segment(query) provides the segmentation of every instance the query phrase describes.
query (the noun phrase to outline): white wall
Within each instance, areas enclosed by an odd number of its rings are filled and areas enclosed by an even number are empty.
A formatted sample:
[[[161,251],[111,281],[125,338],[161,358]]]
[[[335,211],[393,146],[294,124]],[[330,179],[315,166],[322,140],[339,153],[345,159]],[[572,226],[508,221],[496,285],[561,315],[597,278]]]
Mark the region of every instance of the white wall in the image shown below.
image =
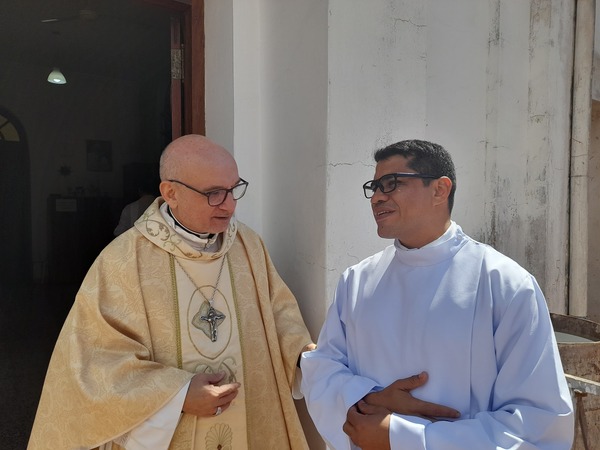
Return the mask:
[[[225,0],[205,1],[206,75],[206,135],[232,152],[236,159],[241,177],[250,182],[250,186],[244,198],[238,205],[236,214],[238,218],[259,232],[263,230],[263,192],[262,151],[260,127],[262,113],[261,106],[259,79],[261,68],[261,53],[258,40],[260,35],[259,16],[259,0]]]
[[[310,331],[316,340],[325,312],[325,305],[328,294],[325,289],[325,256],[327,113],[327,3],[320,0],[205,0],[206,54],[207,136],[233,150],[241,175],[250,182],[248,193],[238,204],[237,217],[251,226],[262,235],[280,274],[295,294]],[[312,426],[303,405],[300,401],[298,405],[311,449],[323,448],[322,441]],[[228,103],[233,94],[234,104]]]
[[[443,0],[405,2],[345,0],[318,1],[208,0],[207,5],[207,134],[226,145],[233,145],[242,175],[247,173],[252,189],[239,207],[239,216],[263,234],[282,272],[300,295],[312,331],[318,330],[323,301],[327,304],[341,270],[387,245],[376,236],[367,201],[361,195],[360,184],[373,175],[372,151],[400,139],[423,138],[441,143],[453,154],[458,172],[458,189],[454,217],[471,235],[498,248],[525,266],[538,278],[554,311],[564,311],[567,259],[567,202],[573,4],[566,0],[540,1],[461,0],[450,3]]]
[[[211,0],[206,2],[207,82],[207,135],[233,148],[242,173],[252,182],[248,195],[239,205],[238,216],[263,234],[284,276],[311,304],[308,320],[312,331],[319,329],[323,298],[327,305],[341,270],[387,245],[377,237],[367,202],[361,195],[360,184],[373,175],[372,151],[400,139],[423,138],[443,144],[454,156],[459,178],[454,218],[475,238],[493,245],[525,266],[538,278],[554,311],[563,311],[566,296],[569,130],[573,4],[566,0],[456,1],[430,0],[426,2],[331,0],[326,7],[323,1]]]
[[[234,149],[236,158],[244,175],[248,171],[248,176],[252,178],[252,187],[247,200],[241,203],[239,213],[241,218],[261,233],[263,229],[264,209],[264,175],[261,169],[263,165],[263,149],[261,137],[262,109],[262,103],[260,83],[260,76],[262,64],[262,50],[260,44],[260,27],[256,26],[259,21],[261,8],[259,0],[236,0],[233,12],[234,31],[235,29],[233,52],[234,67],[235,115]]]
[[[592,85],[592,107],[591,130],[588,166],[588,215],[588,248],[587,277],[588,285],[587,292],[588,296],[587,309],[587,317],[592,320],[600,322],[600,276],[600,242],[597,231],[600,227],[600,203],[597,198],[600,187],[600,7],[596,7],[595,24],[594,59]]]
[[[325,247],[327,91],[327,4],[319,0],[292,1],[272,0],[207,0],[205,4],[206,52],[207,136],[233,150],[241,173],[250,183],[250,188],[243,200],[238,203],[237,217],[253,227],[263,236],[281,275],[294,291],[315,339],[324,313],[325,285]],[[221,99],[229,99],[233,93],[235,100],[231,108],[220,105]],[[233,63],[222,63],[231,57]]]
[[[588,258],[588,318],[600,323],[600,276],[600,241],[597,230],[600,229],[600,204],[597,199],[600,188],[600,101],[594,101],[592,108],[592,120],[590,145],[588,197],[590,206],[588,227],[590,234]]]
[[[368,180],[373,172],[371,154],[373,149],[403,139],[422,138],[438,142],[451,151],[457,167],[458,185],[454,218],[473,237],[493,245],[519,262],[534,274],[544,289],[553,311],[564,311],[566,298],[568,171],[570,124],[569,119],[573,7],[569,1],[478,1],[474,0],[410,2],[331,0],[329,32],[329,121],[327,241],[328,292],[332,291],[338,270],[385,246],[376,237],[366,201],[360,197],[360,180]],[[347,192],[352,185],[357,188],[355,196]]]
[[[374,171],[373,150],[404,138],[425,137],[426,104],[422,101],[427,77],[425,11],[424,2],[396,2],[374,1],[369,3],[351,0],[331,0],[330,5],[329,32],[329,135],[327,175],[328,184],[327,195],[327,291],[331,294],[342,270],[389,244],[380,240],[377,235],[368,200],[364,198],[361,185],[368,179],[372,179]]]
[[[592,91],[592,98],[595,100],[600,100],[600,7],[596,7],[595,14],[595,23],[594,46],[594,59],[593,68]]]
[[[233,0],[220,0],[218,1],[205,1],[204,21],[206,41],[205,46],[205,79],[206,133],[208,137],[233,152],[234,140],[234,102],[233,41]]]
[[[225,144],[231,143],[242,174],[251,182],[251,190],[238,205],[238,216],[263,235],[278,269],[297,297],[309,329],[316,338],[341,271],[391,243],[378,238],[368,204],[360,186],[374,174],[373,150],[399,140],[414,138],[433,140],[445,146],[454,157],[458,173],[458,187],[454,217],[474,238],[490,243],[522,264],[538,278],[554,312],[565,310],[568,232],[567,223],[573,4],[567,0],[411,0],[328,0],[205,0],[207,27],[207,135]],[[232,64],[219,62],[216,57],[233,59]]]
[[[283,276],[298,297],[304,316],[315,339],[320,328],[318,324],[324,313],[324,299],[328,296],[324,289],[325,263],[325,222],[327,215],[326,193],[327,117],[327,4],[319,0],[262,0],[261,5],[261,49],[264,53],[261,77],[262,118],[261,122],[264,177],[264,232],[270,241],[272,254]]]

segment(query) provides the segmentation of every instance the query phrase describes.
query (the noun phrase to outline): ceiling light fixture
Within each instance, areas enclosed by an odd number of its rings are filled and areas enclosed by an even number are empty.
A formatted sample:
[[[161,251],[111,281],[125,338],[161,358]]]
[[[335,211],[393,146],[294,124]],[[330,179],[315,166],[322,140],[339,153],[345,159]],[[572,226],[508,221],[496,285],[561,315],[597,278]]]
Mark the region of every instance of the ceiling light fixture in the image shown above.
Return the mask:
[[[47,79],[47,81],[53,84],[66,84],[67,82],[65,77],[60,70],[56,67],[54,67],[52,71],[50,73]]]

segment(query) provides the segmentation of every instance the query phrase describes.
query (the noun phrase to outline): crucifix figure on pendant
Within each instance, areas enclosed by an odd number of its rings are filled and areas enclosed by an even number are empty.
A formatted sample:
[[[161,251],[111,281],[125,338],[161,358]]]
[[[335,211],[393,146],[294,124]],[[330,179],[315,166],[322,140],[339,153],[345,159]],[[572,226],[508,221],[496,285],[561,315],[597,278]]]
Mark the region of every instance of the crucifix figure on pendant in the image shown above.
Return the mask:
[[[180,266],[189,279],[196,288],[196,290],[192,296],[198,291],[206,301],[202,303],[199,310],[192,319],[192,325],[203,332],[213,342],[217,342],[218,332],[218,327],[225,319],[227,316],[213,307],[213,301],[217,292],[226,257],[223,257],[220,266],[215,285],[212,289],[212,294],[209,299],[196,284],[187,272],[183,266],[179,263]]]
[[[226,316],[220,312],[214,309],[211,304],[206,315],[201,315],[200,319],[208,323],[210,327],[210,337],[212,342],[216,342],[217,340],[218,325],[224,320]]]

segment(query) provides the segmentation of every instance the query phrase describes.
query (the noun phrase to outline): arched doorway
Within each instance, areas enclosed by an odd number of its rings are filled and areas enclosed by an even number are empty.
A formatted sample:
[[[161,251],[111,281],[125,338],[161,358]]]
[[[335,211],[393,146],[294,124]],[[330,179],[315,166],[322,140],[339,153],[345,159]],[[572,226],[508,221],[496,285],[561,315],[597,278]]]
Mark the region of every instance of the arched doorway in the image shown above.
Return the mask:
[[[25,131],[16,117],[7,110],[0,106],[0,193],[3,214],[0,215],[0,233],[2,237],[4,256],[0,260],[0,284],[9,285],[30,283],[32,276],[31,233],[30,167],[29,152]]]

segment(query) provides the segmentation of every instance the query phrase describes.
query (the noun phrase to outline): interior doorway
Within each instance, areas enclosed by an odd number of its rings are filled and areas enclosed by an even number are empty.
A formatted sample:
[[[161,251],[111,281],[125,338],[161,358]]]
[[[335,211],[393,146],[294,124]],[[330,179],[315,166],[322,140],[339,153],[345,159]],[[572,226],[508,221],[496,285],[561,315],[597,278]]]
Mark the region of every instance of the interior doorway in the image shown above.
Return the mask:
[[[4,214],[0,215],[0,228],[3,239],[3,251],[4,255],[0,260],[0,283],[4,285],[9,284],[25,284],[31,282],[32,261],[31,254],[31,225],[30,192],[29,154],[26,135],[21,123],[10,111],[0,108],[0,193]]]
[[[4,239],[0,286],[0,349],[4,357],[0,365],[0,394],[4,400],[5,421],[0,427],[0,435],[15,448],[26,448],[50,354],[80,281],[97,253],[110,240],[122,206],[132,189],[127,167],[138,165],[144,168],[156,163],[163,147],[171,138],[171,21],[174,16],[182,21],[182,42],[200,32],[191,40],[203,42],[202,0],[20,0],[4,4],[0,18],[0,115],[5,118],[0,124],[0,133],[12,136],[0,139],[0,204],[4,212],[0,232]],[[201,132],[204,126],[203,109],[203,74],[192,77],[192,68],[203,62],[203,47],[188,44],[181,98],[182,132]],[[59,66],[67,81],[65,85],[52,85],[45,80],[55,64]],[[88,157],[88,151],[98,147],[105,158],[100,162]],[[20,285],[12,286],[19,276],[24,278]],[[42,23],[42,19],[53,19],[58,21]]]
[[[99,251],[111,240],[121,209],[135,191],[132,181],[146,173],[149,167],[156,168],[161,151],[176,135],[193,132],[204,133],[204,67],[203,0],[149,0],[23,0],[6,6],[0,19],[0,38],[4,42],[0,52],[0,97],[6,110],[17,111],[26,141],[2,143],[2,151],[13,157],[18,153],[11,149],[16,146],[26,146],[25,159],[2,161],[2,167],[9,171],[3,190],[19,188],[19,192],[31,201],[1,200],[4,207],[19,205],[18,213],[28,216],[18,228],[23,231],[29,227],[30,244],[10,242],[31,257],[17,269],[25,281],[32,280],[38,283],[79,283]],[[57,64],[68,82],[64,86],[47,83],[48,71]],[[100,146],[109,163],[100,165],[90,161],[90,147]],[[177,76],[173,75],[173,62],[178,51],[182,65]],[[10,271],[4,271],[8,280],[17,280]],[[1,229],[9,230],[14,221]]]

